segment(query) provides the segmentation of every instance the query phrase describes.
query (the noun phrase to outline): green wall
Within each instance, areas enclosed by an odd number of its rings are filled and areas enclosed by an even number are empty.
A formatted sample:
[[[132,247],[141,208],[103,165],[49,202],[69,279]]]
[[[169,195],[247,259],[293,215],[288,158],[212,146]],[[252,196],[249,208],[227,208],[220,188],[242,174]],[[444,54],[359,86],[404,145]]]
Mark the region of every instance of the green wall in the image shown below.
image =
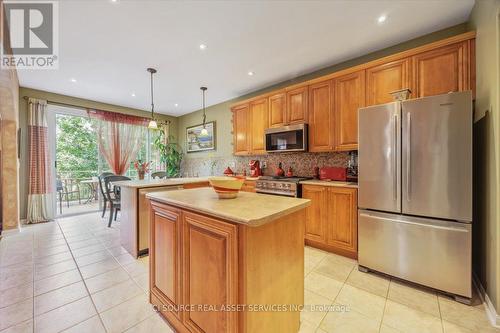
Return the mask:
[[[474,223],[473,227],[474,241],[474,269],[486,291],[488,296],[498,311],[500,310],[500,230],[499,226],[500,218],[500,143],[499,138],[500,132],[500,67],[499,63],[500,55],[500,0],[482,0],[476,2],[470,16],[469,25],[470,29],[476,30],[476,90],[474,136],[474,174],[475,178],[474,199]]]
[[[146,117],[150,117],[150,112],[126,107],[92,101],[84,99],[27,88],[21,87],[19,91],[19,126],[21,129],[21,142],[20,173],[20,219],[26,219],[28,184],[28,147],[27,126],[28,106],[27,102],[23,97],[25,96],[42,99],[54,102],[68,104],[84,108],[91,108],[122,113],[126,114]],[[177,126],[178,118],[164,115],[158,115],[159,120],[171,120],[171,134],[176,135],[178,131]]]
[[[239,101],[296,83],[302,82],[347,68],[403,51],[423,45],[455,35],[463,33],[469,30],[466,24],[465,23],[445,29],[401,43],[391,47],[368,54],[345,62],[339,63],[303,76],[277,84],[231,100],[211,106],[206,109],[207,121],[216,121],[217,131],[217,147],[216,151],[191,153],[186,155],[186,159],[196,158],[217,157],[225,157],[232,155],[233,148],[232,144],[233,138],[231,133],[232,129],[230,105]],[[200,110],[184,115],[178,118],[178,134],[179,142],[185,150],[185,134],[186,128],[195,125],[200,124],[202,119],[202,111]],[[210,87],[208,87],[207,95],[210,100]]]

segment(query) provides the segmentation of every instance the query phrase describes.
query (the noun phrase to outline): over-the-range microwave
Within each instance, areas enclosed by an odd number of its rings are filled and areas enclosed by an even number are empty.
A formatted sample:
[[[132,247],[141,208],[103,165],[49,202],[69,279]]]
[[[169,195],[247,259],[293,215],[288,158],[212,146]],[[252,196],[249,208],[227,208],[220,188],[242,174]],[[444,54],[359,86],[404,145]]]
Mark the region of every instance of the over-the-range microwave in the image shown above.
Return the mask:
[[[308,133],[308,128],[307,124],[298,124],[294,125],[265,129],[265,136],[266,152],[300,152],[307,151]]]

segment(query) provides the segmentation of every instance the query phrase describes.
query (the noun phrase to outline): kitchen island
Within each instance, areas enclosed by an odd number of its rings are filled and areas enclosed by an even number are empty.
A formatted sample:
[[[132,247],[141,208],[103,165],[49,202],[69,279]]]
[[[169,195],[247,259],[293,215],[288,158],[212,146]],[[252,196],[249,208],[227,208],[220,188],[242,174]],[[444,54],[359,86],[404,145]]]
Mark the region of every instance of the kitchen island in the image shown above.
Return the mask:
[[[202,178],[195,177],[191,178],[175,178],[148,180],[135,180],[115,182],[113,184],[121,188],[120,238],[121,245],[132,255],[137,258],[138,256],[147,254],[149,246],[149,227],[150,223],[149,208],[149,200],[146,199],[146,194],[151,192],[175,190],[185,188],[191,188],[204,187],[208,186],[208,178]]]
[[[150,301],[178,332],[261,332],[298,332],[300,324],[300,307],[303,303],[304,291],[304,234],[305,210],[310,200],[243,192],[239,192],[238,198],[221,200],[211,188],[194,189],[150,193],[146,195],[151,201],[150,261]]]

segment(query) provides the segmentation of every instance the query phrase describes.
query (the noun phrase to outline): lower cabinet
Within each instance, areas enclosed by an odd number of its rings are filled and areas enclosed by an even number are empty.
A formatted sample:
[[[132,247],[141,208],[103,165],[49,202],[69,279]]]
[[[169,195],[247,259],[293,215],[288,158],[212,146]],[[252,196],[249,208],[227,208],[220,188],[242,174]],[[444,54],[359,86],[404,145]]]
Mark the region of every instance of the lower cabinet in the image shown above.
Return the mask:
[[[318,185],[303,185],[302,190],[302,197],[311,200],[311,204],[306,210],[306,216],[305,239],[306,244],[352,258],[357,258],[357,189],[355,188]]]

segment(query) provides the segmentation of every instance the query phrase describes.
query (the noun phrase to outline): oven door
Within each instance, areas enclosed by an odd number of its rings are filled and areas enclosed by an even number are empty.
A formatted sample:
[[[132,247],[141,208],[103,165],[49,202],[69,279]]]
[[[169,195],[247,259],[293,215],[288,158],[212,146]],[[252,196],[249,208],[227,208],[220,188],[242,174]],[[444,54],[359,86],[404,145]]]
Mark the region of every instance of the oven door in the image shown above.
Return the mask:
[[[274,152],[307,151],[307,124],[298,124],[300,125],[285,126],[285,127],[265,129],[266,152]]]

